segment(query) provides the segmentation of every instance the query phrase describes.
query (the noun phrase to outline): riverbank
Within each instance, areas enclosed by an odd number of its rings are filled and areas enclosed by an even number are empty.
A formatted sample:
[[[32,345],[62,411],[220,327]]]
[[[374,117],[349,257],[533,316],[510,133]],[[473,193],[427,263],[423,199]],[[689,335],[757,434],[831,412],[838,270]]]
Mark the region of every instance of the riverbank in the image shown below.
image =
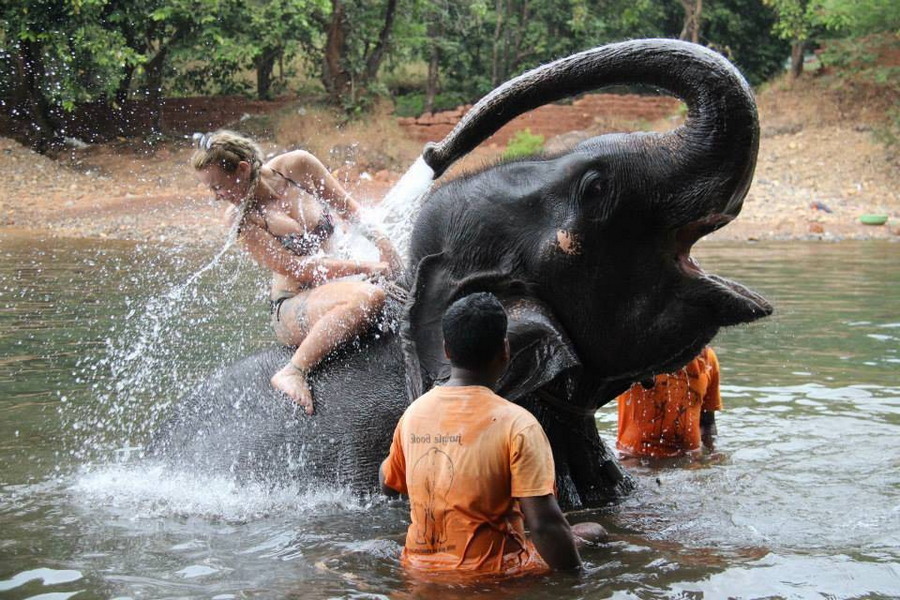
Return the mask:
[[[828,104],[828,98],[815,98],[789,90],[768,90],[760,95],[761,142],[756,176],[739,219],[708,238],[720,240],[799,240],[900,239],[900,193],[897,176],[900,163],[896,151],[876,141],[877,125],[865,116],[864,108],[853,114]],[[0,138],[0,168],[5,175],[0,181],[0,229],[26,229],[50,236],[106,238],[177,244],[217,244],[222,238],[221,212],[187,166],[191,150],[188,138],[174,138],[151,147],[126,140],[67,151],[55,160],[34,153],[7,138]],[[302,109],[272,125],[276,130],[302,126],[307,130],[290,135],[281,131],[262,145],[273,154],[301,144],[318,154],[364,205],[377,203],[401,174],[402,165],[412,163],[422,145],[407,138],[393,118],[382,114],[377,128],[355,132],[349,127],[334,135],[321,123],[318,140],[311,140],[310,122],[317,119]],[[485,147],[468,157],[463,168],[496,159],[504,148]],[[887,224],[878,226],[860,224],[861,214],[887,214]],[[649,125],[656,130],[673,126],[674,118]],[[385,158],[379,145],[393,149],[393,156]]]

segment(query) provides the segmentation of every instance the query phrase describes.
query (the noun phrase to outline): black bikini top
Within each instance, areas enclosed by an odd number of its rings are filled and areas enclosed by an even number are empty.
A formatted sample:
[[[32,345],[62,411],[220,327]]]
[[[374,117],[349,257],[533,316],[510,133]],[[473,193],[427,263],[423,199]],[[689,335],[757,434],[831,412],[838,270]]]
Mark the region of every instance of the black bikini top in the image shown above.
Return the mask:
[[[335,228],[334,218],[327,208],[323,206],[322,217],[313,229],[308,229],[303,233],[292,233],[274,237],[278,240],[285,249],[297,255],[309,255],[315,253],[334,232]],[[270,167],[273,172],[299,189],[304,189],[301,185],[281,172]]]
[[[284,248],[297,255],[307,255],[315,253],[333,233],[335,228],[333,216],[328,211],[323,211],[322,219],[318,222],[314,228],[310,229],[303,233],[292,233],[280,236],[275,236]]]

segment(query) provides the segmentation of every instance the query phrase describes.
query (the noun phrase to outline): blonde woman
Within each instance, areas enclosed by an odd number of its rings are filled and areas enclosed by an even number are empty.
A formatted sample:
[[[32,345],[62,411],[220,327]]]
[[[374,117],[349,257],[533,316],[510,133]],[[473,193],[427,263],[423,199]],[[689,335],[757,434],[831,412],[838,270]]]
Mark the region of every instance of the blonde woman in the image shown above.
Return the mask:
[[[359,224],[359,207],[320,161],[308,152],[297,150],[279,155],[264,163],[259,147],[250,139],[229,131],[221,130],[208,134],[195,134],[197,149],[191,161],[200,181],[213,192],[217,200],[228,203],[226,218],[230,226],[237,228],[239,241],[257,263],[270,270],[274,276],[270,296],[272,320],[278,342],[298,348],[287,364],[271,378],[272,385],[285,393],[309,414],[313,414],[313,400],[306,376],[329,352],[364,332],[384,307],[385,290],[365,278],[389,277],[401,268],[400,258],[388,239],[372,227],[359,228],[379,249],[380,262],[355,261],[331,258],[333,234],[337,218]],[[364,278],[343,279],[361,274]]]

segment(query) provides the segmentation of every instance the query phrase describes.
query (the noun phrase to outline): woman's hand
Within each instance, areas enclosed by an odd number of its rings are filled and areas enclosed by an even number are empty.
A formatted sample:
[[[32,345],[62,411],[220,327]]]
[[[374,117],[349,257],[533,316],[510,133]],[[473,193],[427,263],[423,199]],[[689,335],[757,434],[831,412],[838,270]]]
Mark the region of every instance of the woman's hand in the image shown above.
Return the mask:
[[[371,277],[387,277],[391,271],[390,265],[386,262],[367,262],[359,262],[358,265],[359,273]]]
[[[389,276],[396,276],[400,274],[403,269],[403,261],[391,242],[386,237],[382,237],[375,244],[379,251],[381,260],[389,265],[390,271]]]

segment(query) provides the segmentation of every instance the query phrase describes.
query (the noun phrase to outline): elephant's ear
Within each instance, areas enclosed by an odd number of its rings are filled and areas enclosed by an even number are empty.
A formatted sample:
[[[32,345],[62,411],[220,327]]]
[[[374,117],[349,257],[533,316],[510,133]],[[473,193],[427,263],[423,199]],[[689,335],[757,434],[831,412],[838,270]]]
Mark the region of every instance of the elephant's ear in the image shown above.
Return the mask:
[[[400,329],[401,342],[406,364],[407,389],[410,399],[414,399],[430,389],[435,381],[449,374],[449,366],[444,355],[441,328],[441,319],[457,287],[451,280],[444,253],[426,255],[416,266]]]
[[[511,351],[510,366],[498,385],[498,393],[513,401],[540,388],[562,375],[565,389],[570,390],[580,371],[581,364],[569,338],[548,307],[533,297],[521,295],[522,284],[511,283],[508,275],[495,272],[460,278],[455,277],[446,255],[440,253],[425,256],[416,267],[401,329],[401,336],[406,365],[408,393],[413,399],[430,389],[433,385],[449,376],[449,364],[444,354],[441,321],[444,311],[458,297],[479,291],[489,291],[497,295],[507,310],[509,317],[508,333]]]
[[[509,367],[499,383],[497,390],[498,394],[512,401],[516,400],[545,386],[555,379],[559,379],[565,392],[572,390],[581,370],[581,363],[567,334],[546,305],[534,298],[522,297],[503,301],[509,316],[508,334],[511,354]]]

